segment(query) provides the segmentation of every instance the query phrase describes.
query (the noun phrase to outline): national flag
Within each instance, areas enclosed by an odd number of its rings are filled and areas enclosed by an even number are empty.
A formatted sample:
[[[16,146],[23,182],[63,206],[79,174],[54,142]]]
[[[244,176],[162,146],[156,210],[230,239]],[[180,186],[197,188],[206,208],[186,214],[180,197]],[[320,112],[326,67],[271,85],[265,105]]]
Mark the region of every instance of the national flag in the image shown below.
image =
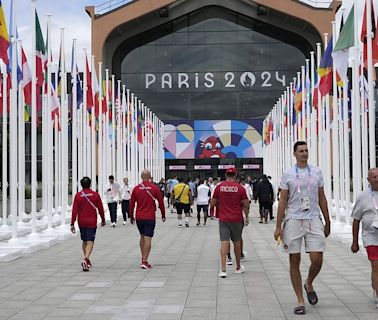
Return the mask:
[[[8,49],[10,45],[10,41],[7,27],[3,9],[1,0],[0,1],[0,58],[3,60],[4,64],[8,65],[9,63]]]
[[[143,134],[144,118],[143,113],[141,109],[142,108],[137,108],[137,137],[138,143],[143,144]]]
[[[349,48],[354,46],[354,11],[355,9],[353,4],[344,26],[341,31],[338,39],[333,50],[332,54],[334,66],[340,76],[341,80],[346,83],[347,79],[348,61],[349,53]]]
[[[24,101],[26,105],[31,106],[32,102],[32,75],[25,53],[23,47],[21,47],[22,63],[22,73],[21,88],[23,89],[24,97]]]
[[[318,70],[319,78],[319,85],[318,87],[322,97],[330,93],[332,89],[332,76],[333,78],[332,72],[333,68],[332,49],[332,41],[333,43],[332,36],[329,42],[326,49],[321,59]]]
[[[89,66],[87,56],[86,59],[86,70],[87,86],[87,90],[86,94],[87,100],[87,109],[90,113],[94,106],[93,99],[92,82],[91,73],[89,69]]]
[[[369,32],[373,33],[372,34],[372,55],[373,65],[378,62],[378,43],[377,28],[375,18],[374,6],[371,2],[371,28],[372,28]],[[361,41],[362,41],[364,45],[363,50],[364,55],[363,60],[365,68],[367,68],[367,3],[365,3],[365,7],[364,11],[362,27],[361,34]]]
[[[35,12],[36,24],[35,26],[36,30],[36,69],[37,85],[41,87],[42,87],[44,80],[44,69],[46,61],[47,61],[46,48],[41,29],[38,16],[37,11]]]
[[[83,101],[83,94],[80,76],[75,56],[74,44],[72,47],[71,72],[72,77],[73,76],[75,68],[76,70],[76,100],[77,108],[79,109]],[[74,84],[74,79],[72,78],[72,84]]]
[[[302,87],[300,83],[300,81],[298,78],[298,82],[296,90],[295,98],[295,102],[294,106],[296,113],[301,112],[302,108],[302,96],[303,92],[302,91]]]

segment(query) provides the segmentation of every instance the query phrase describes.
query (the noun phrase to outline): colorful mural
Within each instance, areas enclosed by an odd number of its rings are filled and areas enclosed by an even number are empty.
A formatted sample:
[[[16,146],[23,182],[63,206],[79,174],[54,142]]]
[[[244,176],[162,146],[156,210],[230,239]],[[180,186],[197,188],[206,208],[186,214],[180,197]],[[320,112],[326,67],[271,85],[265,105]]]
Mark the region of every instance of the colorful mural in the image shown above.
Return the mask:
[[[165,154],[166,159],[195,159],[218,158],[262,158],[262,121],[258,120],[208,120],[198,120],[196,121],[173,121],[165,125],[165,134],[164,138]]]

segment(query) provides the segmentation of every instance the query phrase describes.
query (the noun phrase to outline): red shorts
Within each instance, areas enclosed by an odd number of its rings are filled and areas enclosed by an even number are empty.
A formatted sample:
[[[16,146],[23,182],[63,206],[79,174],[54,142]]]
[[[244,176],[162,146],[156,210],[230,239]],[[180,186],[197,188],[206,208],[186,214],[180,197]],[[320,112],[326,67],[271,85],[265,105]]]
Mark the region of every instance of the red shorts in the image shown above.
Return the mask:
[[[370,245],[372,246],[367,246],[366,249],[368,257],[369,260],[372,261],[377,261],[378,259],[378,246],[376,246]]]

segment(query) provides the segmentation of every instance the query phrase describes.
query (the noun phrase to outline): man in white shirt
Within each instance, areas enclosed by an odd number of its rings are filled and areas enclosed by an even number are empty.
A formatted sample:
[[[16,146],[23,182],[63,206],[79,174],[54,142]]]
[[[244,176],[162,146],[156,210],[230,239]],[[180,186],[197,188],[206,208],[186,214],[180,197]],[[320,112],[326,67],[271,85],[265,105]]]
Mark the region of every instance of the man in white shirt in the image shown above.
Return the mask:
[[[199,185],[197,188],[197,217],[198,223],[197,221],[197,226],[201,226],[200,220],[200,216],[201,210],[203,211],[204,215],[204,224],[202,225],[206,226],[208,211],[209,203],[211,194],[210,187],[205,184],[204,180],[200,180]]]
[[[245,179],[246,178],[242,177],[240,179],[240,184],[245,188],[247,196],[249,201],[251,202],[251,201],[253,197],[252,189],[250,185],[248,183],[247,184]]]
[[[122,213],[124,221],[123,223],[125,226],[128,216],[130,219],[130,214],[129,210],[131,194],[132,192],[132,188],[129,184],[128,182],[128,178],[124,178],[123,180],[123,184],[121,187],[121,198],[122,200],[121,205]]]
[[[289,254],[291,280],[297,299],[297,305],[294,309],[294,314],[305,314],[305,306],[302,289],[302,280],[300,271],[301,251],[301,247],[303,239],[305,240],[305,251],[309,253],[311,262],[309,273],[304,285],[308,300],[311,305],[317,304],[318,298],[313,286],[313,282],[315,278],[321,270],[325,248],[326,240],[330,232],[330,223],[327,202],[324,192],[324,182],[320,168],[308,164],[308,148],[306,142],[302,141],[297,141],[294,145],[294,155],[296,159],[296,163],[294,167],[288,169],[283,173],[280,186],[281,190],[277,218],[276,229],[274,235],[276,241],[280,242],[282,237],[282,242],[284,251]],[[321,219],[321,214],[319,208],[323,214],[325,225]],[[284,222],[282,227],[283,218]]]
[[[107,201],[110,214],[111,224],[114,227],[116,227],[117,217],[117,203],[120,201],[121,195],[120,185],[116,182],[114,181],[114,177],[115,176],[111,175],[109,177],[109,181],[106,186],[105,191],[105,193]]]
[[[378,168],[369,169],[368,175],[368,179],[370,186],[369,190],[361,192],[358,196],[352,212],[353,224],[353,242],[351,248],[352,252],[355,253],[359,251],[358,237],[359,233],[360,223],[362,223],[362,237],[363,245],[366,249],[368,258],[371,264],[371,268],[372,274],[371,279],[373,291],[373,296],[378,309],[378,300],[377,296],[378,292]]]

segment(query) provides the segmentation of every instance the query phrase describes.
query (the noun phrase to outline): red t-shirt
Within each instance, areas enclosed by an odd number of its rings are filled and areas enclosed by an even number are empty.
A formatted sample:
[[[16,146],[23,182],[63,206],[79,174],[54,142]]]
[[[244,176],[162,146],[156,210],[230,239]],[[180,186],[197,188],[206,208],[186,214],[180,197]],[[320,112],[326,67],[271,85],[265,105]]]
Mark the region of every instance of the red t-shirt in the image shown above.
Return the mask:
[[[218,184],[215,189],[213,194],[213,198],[218,200],[217,210],[219,215],[219,221],[230,222],[243,222],[242,204],[242,200],[248,199],[245,189],[242,185],[233,181],[228,180]]]
[[[136,214],[136,220],[154,220],[156,219],[155,215],[156,211],[155,200],[151,196],[158,200],[159,206],[161,212],[162,218],[165,218],[165,209],[162,194],[157,186],[153,183],[147,181],[143,181],[143,184],[146,189],[143,188],[142,184],[137,185],[133,190],[131,195],[130,204],[130,211],[131,217],[134,217],[134,208],[137,203]],[[146,191],[149,190],[150,194]]]
[[[87,227],[91,228],[97,226],[97,212],[95,208],[91,204],[88,200],[89,199],[95,207],[97,207],[103,223],[105,222],[103,205],[100,197],[98,193],[90,189],[83,189],[82,191],[78,192],[75,196],[72,208],[72,212],[71,225],[75,222],[78,216],[78,225],[82,227]],[[85,198],[84,193],[86,196]]]

